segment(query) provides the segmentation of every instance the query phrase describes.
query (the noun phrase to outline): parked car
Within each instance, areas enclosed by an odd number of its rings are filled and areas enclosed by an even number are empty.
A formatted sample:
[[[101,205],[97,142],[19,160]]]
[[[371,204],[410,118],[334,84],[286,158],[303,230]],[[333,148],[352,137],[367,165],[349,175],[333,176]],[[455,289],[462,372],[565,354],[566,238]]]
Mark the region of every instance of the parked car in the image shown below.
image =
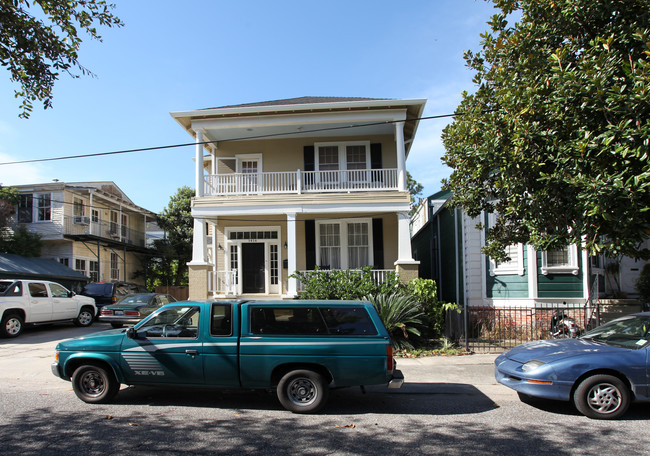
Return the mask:
[[[650,339],[650,311],[622,317],[605,324],[576,339],[542,340],[521,345],[499,356],[495,361],[496,368],[495,373],[498,382],[517,391],[523,401],[532,397],[567,401],[571,400],[579,411],[590,418],[603,419],[617,419],[625,413],[631,401],[650,401],[650,367],[649,363]]]
[[[18,337],[26,324],[47,324],[62,321],[71,321],[78,326],[88,326],[92,323],[97,311],[93,298],[79,296],[57,283],[48,281],[36,280],[0,280],[0,336],[7,337]]]
[[[95,304],[99,310],[106,305],[111,305],[116,303],[123,298],[129,295],[139,293],[150,293],[144,286],[133,283],[116,281],[114,282],[93,282],[86,284],[80,294],[91,297],[95,300]]]
[[[76,395],[85,402],[102,403],[110,401],[118,392],[121,384],[136,385],[198,386],[222,388],[275,389],[280,402],[288,410],[299,413],[317,412],[326,404],[330,386],[343,387],[361,385],[386,384],[394,389],[402,386],[403,376],[395,367],[390,337],[373,306],[368,302],[334,301],[234,301],[179,302],[166,305],[135,326],[124,330],[112,330],[58,343],[56,350],[56,360],[52,365],[53,374],[71,382]]]
[[[100,312],[99,321],[108,322],[115,328],[119,328],[126,324],[134,324],[140,321],[162,306],[177,301],[174,297],[168,294],[144,293],[124,297],[116,304],[104,306]]]

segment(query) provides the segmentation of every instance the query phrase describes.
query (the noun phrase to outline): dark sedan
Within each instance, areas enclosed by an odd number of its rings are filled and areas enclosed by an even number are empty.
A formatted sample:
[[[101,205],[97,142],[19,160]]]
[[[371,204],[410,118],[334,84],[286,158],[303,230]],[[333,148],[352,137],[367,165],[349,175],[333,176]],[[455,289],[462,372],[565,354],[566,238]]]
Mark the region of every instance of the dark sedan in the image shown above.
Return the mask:
[[[631,401],[650,401],[649,357],[650,353],[650,312],[627,316],[614,320],[591,331],[577,339],[545,340],[521,345],[499,356],[496,360],[496,378],[500,383],[517,391],[524,400],[528,397],[572,401],[578,410],[588,417],[602,419],[614,419],[624,414]]]
[[[162,306],[169,303],[178,301],[173,296],[166,294],[147,293],[145,294],[136,294],[125,297],[117,303],[112,305],[104,306],[101,310],[99,321],[109,322],[115,328],[119,328],[126,324],[134,324],[140,321]]]

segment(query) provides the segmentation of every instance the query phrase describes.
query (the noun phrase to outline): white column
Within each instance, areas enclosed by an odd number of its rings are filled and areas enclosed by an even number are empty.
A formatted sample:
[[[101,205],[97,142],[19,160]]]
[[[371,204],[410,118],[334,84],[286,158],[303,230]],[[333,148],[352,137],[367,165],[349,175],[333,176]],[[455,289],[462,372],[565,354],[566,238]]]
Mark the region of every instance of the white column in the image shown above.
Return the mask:
[[[395,133],[396,147],[397,159],[398,181],[398,191],[406,191],[407,189],[406,160],[404,138],[404,122],[395,122]]]
[[[537,256],[537,252],[534,247],[530,245],[526,245],[527,257],[527,264],[528,284],[528,296],[530,300],[534,300],[538,298],[538,279]]]
[[[287,213],[287,248],[288,268],[287,270],[289,275],[293,274],[297,269],[297,261],[296,254],[297,256],[296,233],[296,213]],[[287,296],[297,296],[297,279],[293,278],[289,278],[288,283]]]
[[[195,184],[195,194],[197,198],[203,196],[203,181],[204,183],[203,174],[203,135],[202,131],[198,130],[196,132],[196,143],[195,160],[196,164],[195,171],[196,169]]]
[[[193,242],[192,261],[188,264],[195,265],[204,265],[208,264],[207,259],[206,231],[205,228],[205,219],[196,218],[194,219]]]
[[[398,258],[396,264],[407,264],[415,262],[412,256],[409,225],[410,219],[408,212],[397,212],[398,222]]]

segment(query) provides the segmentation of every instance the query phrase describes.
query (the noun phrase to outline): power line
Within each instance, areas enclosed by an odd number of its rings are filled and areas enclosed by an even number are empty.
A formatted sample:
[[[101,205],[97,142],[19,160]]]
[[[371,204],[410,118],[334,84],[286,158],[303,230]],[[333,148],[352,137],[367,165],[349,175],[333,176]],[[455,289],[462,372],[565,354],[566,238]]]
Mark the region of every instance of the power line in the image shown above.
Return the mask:
[[[0,166],[54,161],[104,156],[143,152],[193,146],[199,144],[204,145],[244,140],[263,139],[290,135],[315,133],[356,128],[362,127],[393,124],[399,122],[409,122],[454,117],[461,114],[457,113],[447,114],[421,117],[412,119],[393,121],[395,120],[361,124],[349,125],[309,130],[305,130],[289,133],[276,133],[220,140],[185,143],[150,147],[129,149],[114,151],[74,155],[37,159],[24,160],[0,163]]]

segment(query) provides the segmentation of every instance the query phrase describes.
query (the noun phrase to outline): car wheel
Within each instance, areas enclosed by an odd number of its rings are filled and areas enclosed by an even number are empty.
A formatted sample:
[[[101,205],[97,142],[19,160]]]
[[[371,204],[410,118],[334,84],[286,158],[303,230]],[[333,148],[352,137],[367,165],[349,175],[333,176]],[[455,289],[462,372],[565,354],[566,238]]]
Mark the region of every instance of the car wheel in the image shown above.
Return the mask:
[[[616,419],[623,415],[627,410],[630,404],[631,394],[626,384],[618,378],[610,375],[598,374],[587,378],[581,382],[575,391],[574,396],[574,403],[579,412],[590,418],[601,419]]]
[[[309,370],[297,370],[291,371],[284,375],[277,386],[277,396],[284,408],[295,413],[313,413],[317,412],[325,406],[329,393],[329,387],[324,377],[319,373]]]
[[[121,323],[111,323],[111,326],[114,328],[119,329],[117,328],[122,328],[123,326],[123,324]]]
[[[16,337],[22,332],[24,324],[24,320],[20,315],[16,314],[6,314],[2,319],[0,323],[0,335],[11,338]]]
[[[78,398],[87,403],[105,403],[111,401],[119,390],[119,385],[112,371],[102,367],[93,365],[82,365],[75,370],[72,377],[72,381],[73,389]]]
[[[91,325],[94,319],[94,315],[92,310],[86,307],[81,309],[79,314],[77,318],[73,320],[73,325],[81,327],[86,327]]]

